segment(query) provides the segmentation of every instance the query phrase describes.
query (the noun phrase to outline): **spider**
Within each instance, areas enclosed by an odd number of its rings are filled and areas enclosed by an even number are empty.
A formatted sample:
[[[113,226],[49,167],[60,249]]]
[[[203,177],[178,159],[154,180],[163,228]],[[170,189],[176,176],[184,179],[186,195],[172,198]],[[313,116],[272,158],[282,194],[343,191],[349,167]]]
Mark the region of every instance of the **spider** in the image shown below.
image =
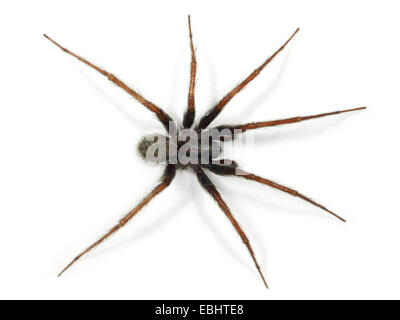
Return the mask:
[[[167,113],[135,91],[114,75],[110,73],[64,47],[45,34],[46,38],[66,53],[74,57],[103,75],[109,80],[140,102],[143,106],[154,113],[167,131],[168,135],[154,135],[143,138],[138,145],[139,153],[148,161],[161,162],[148,156],[149,150],[157,144],[159,145],[158,153],[164,155],[165,170],[160,183],[134,208],[128,213],[109,231],[72,260],[57,276],[60,276],[84,255],[127,224],[143,207],[170,185],[178,169],[192,169],[198,181],[203,188],[216,202],[236,230],[247,249],[264,284],[268,289],[268,286],[247,236],[205,171],[208,170],[215,174],[226,176],[234,176],[257,182],[266,185],[302,199],[318,207],[344,222],[343,218],[298,191],[273,181],[242,170],[237,163],[228,159],[216,160],[221,151],[219,143],[235,137],[237,132],[243,132],[256,129],[299,122],[312,119],[365,109],[367,107],[362,107],[306,116],[298,116],[284,119],[265,121],[236,125],[223,125],[210,129],[209,126],[234,96],[235,96],[259,74],[288,44],[298,32],[298,27],[287,41],[257,68],[227,94],[201,118],[197,125],[194,125],[195,111],[195,91],[197,63],[193,41],[190,15],[188,15],[188,23],[191,57],[189,90],[186,110],[183,117],[182,125],[178,126]],[[194,143],[191,144],[189,161],[184,161],[180,158],[177,159],[171,156],[180,152],[184,147],[188,136],[195,136]],[[223,133],[218,141],[209,133],[216,130]],[[175,141],[175,152],[170,152],[171,141]],[[205,152],[207,161],[202,161]],[[186,133],[182,139],[182,133]]]

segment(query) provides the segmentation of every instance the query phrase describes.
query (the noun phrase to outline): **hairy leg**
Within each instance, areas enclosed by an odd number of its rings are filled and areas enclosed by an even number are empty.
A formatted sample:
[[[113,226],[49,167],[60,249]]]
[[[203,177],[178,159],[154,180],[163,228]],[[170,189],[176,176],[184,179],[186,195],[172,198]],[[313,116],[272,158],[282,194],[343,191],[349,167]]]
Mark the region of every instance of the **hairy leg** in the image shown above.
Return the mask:
[[[202,117],[197,128],[201,129],[205,129],[218,115],[222,110],[227,103],[238,93],[260,73],[264,68],[266,66],[272,61],[274,57],[278,55],[278,53],[282,51],[299,30],[299,27],[284,44],[271,56],[260,66],[252,72],[249,76],[233,89],[219,101],[219,103],[215,106]]]
[[[188,106],[186,111],[184,115],[183,124],[184,128],[190,128],[194,122],[195,112],[195,96],[194,98],[195,88],[196,74],[197,64],[193,42],[191,26],[191,20],[189,14],[188,19],[189,35],[190,39],[191,57],[190,81],[188,97]]]
[[[114,233],[124,226],[147,204],[157,195],[166,188],[170,184],[173,179],[175,175],[176,169],[175,165],[167,165],[164,174],[162,182],[149,193],[139,204],[120,220],[118,224],[114,226],[111,230],[81,253],[77,256],[60,272],[58,276],[60,276],[68,269],[77,261],[88,252],[92,249],[100,244],[106,239]]]
[[[214,199],[230,221],[246,246],[253,260],[265,286],[268,288],[267,284],[260,267],[255,257],[254,252],[246,235],[235,218],[233,216],[230,210],[226,204],[217,190],[215,186],[204,172],[199,166],[194,166],[194,170],[197,176],[198,180],[202,186]]]
[[[236,163],[234,161],[232,165],[227,165],[229,166],[213,163],[202,166],[208,169],[212,172],[216,174],[223,175],[232,175],[255,181],[259,183],[267,185],[292,195],[293,196],[298,197],[320,208],[334,216],[344,222],[347,221],[341,217],[323,206],[302,194],[295,190],[272,181],[250,173],[248,173],[238,168]]]
[[[343,110],[320,114],[307,116],[301,116],[283,119],[260,122],[256,122],[239,125],[223,125],[213,128],[220,131],[225,130],[229,130],[232,138],[234,137],[235,130],[239,130],[235,133],[245,132],[244,131],[261,128],[280,125],[293,123],[324,117],[349,112],[363,110],[367,107],[361,107],[357,108]]]
[[[84,58],[77,55],[59,44],[44,33],[44,37],[45,37],[62,50],[68,54],[74,57],[100,73],[106,77],[112,82],[132,96],[148,109],[154,113],[155,113],[158,118],[164,126],[168,132],[169,129],[169,123],[173,121],[171,117],[160,108],[155,105],[143,97],[112,74],[101,68],[95,65]]]

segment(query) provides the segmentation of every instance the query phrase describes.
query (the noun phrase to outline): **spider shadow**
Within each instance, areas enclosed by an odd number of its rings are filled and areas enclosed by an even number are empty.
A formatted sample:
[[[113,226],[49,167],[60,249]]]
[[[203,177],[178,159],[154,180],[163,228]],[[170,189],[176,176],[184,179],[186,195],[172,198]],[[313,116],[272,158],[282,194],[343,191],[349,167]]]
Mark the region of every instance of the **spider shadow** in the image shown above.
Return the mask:
[[[302,142],[304,137],[314,137],[330,131],[343,124],[351,116],[350,114],[345,117],[332,118],[323,120],[318,125],[301,127],[305,124],[294,124],[278,130],[278,132],[271,133],[266,130],[263,133],[255,135],[254,142],[258,149],[267,142],[279,143],[280,142],[292,139],[297,139]],[[241,192],[241,196],[246,196],[252,203],[259,203],[260,206],[272,209],[271,211],[279,211],[283,214],[292,213],[313,216],[320,213],[322,211],[310,204],[308,208],[298,208],[286,206],[282,206],[265,200],[265,197],[261,198],[257,196],[259,187],[256,183],[250,183],[248,188],[246,188]],[[303,202],[302,200],[286,194],[288,200],[295,205],[296,201]],[[274,193],[283,193],[266,186],[264,186],[272,192],[269,193],[273,196]],[[281,181],[282,184],[294,187],[295,190],[297,186],[292,186],[290,181]],[[318,202],[323,201],[319,199],[319,195],[315,193],[316,199],[311,195],[311,197]]]
[[[181,213],[183,209],[187,206],[187,202],[180,198],[177,203],[159,217],[151,224],[142,228],[141,230],[126,238],[122,239],[107,247],[105,247],[99,252],[98,256],[102,254],[107,254],[117,249],[119,250],[124,247],[129,246],[133,243],[136,245],[146,238],[159,229],[168,222],[171,221],[171,218]]]
[[[269,85],[269,86],[253,99],[243,108],[241,110],[237,115],[239,119],[244,119],[251,115],[263,105],[267,103],[269,99],[279,87],[281,83],[286,70],[292,49],[293,46],[289,46],[286,50],[286,54],[278,69],[277,73],[272,80]],[[255,78],[254,81],[258,81]]]
[[[275,143],[279,143],[286,140],[293,139],[297,139],[302,141],[305,138],[310,137],[314,138],[321,135],[321,134],[329,132],[343,124],[352,115],[350,114],[343,116],[337,116],[337,118],[326,118],[319,121],[315,120],[316,123],[308,126],[306,123],[297,123],[280,126],[275,130],[272,127],[268,128],[262,128],[259,132],[254,134],[254,140],[255,144],[258,144],[270,142]],[[268,132],[271,130],[275,132]]]
[[[239,222],[243,224],[245,232],[254,244],[256,257],[260,257],[260,264],[264,271],[264,275],[268,276],[268,260],[268,243],[262,234],[266,232],[263,224],[257,223],[255,219],[259,218],[263,221],[271,220],[276,215],[282,215],[279,219],[283,219],[290,223],[288,218],[293,217],[307,217],[307,219],[323,219],[329,220],[333,223],[342,223],[319,208],[307,203],[302,200],[270,188],[249,182],[239,188],[240,180],[237,186],[232,187],[222,190],[231,207],[235,209],[238,213]],[[248,208],[243,203],[252,204]],[[265,187],[265,196],[262,190]],[[230,177],[230,179],[235,179],[235,177]],[[281,232],[286,232],[284,228]],[[268,229],[269,224],[265,225]],[[291,223],[296,223],[296,220]]]
[[[214,100],[218,96],[217,91],[218,93],[217,86],[217,78],[215,70],[215,67],[208,55],[203,52],[202,51],[202,56],[204,59],[204,63],[207,67],[208,81],[208,85],[207,89],[209,93],[209,97],[208,101],[209,105],[206,110],[205,110],[201,113],[202,117],[208,110],[218,102]]]
[[[195,207],[196,207],[198,215],[203,221],[206,226],[210,229],[214,236],[216,240],[230,256],[234,260],[241,265],[251,272],[254,271],[250,264],[234,250],[231,243],[229,243],[227,239],[223,237],[209,217],[208,217],[203,213],[208,211],[207,210],[204,205],[201,198],[196,195],[196,191],[193,187],[190,188],[191,198],[193,198],[196,203]],[[222,188],[216,185],[218,191]],[[242,241],[238,241],[238,245],[240,245]],[[230,223],[228,219],[226,223]],[[223,214],[223,211],[218,213]],[[234,228],[232,232],[236,233],[235,232]],[[205,194],[207,193],[201,189]],[[198,188],[202,188],[199,185]],[[239,239],[240,240],[240,237],[236,237]]]
[[[234,185],[234,187],[228,188],[221,187],[217,188],[225,195],[226,200],[234,210],[240,218],[238,218],[245,228],[245,232],[254,243],[258,249],[256,254],[260,255],[263,262],[268,262],[267,255],[268,249],[262,236],[260,230],[254,221],[254,217],[247,216],[251,210],[256,217],[263,214],[272,215],[276,213],[286,215],[302,214],[303,215],[312,216],[314,211],[318,211],[318,209],[312,208],[299,208],[266,200],[269,197],[262,196],[261,189],[266,186],[259,186],[255,183],[247,182],[241,185],[241,181],[236,177],[223,177],[229,179]],[[272,199],[275,190],[266,190],[266,192]],[[252,209],[247,208],[243,203],[252,203]]]
[[[256,205],[254,212],[257,215],[265,214],[258,208],[262,208],[262,211],[267,211],[267,215],[273,215],[276,213],[288,216],[297,215],[309,216],[310,217],[315,216],[315,214],[321,213],[321,209],[315,207],[311,204],[305,203],[304,200],[300,199],[284,193],[279,190],[276,190],[268,186],[263,186],[259,185],[255,182],[246,182],[246,188],[242,188],[240,191],[240,198],[245,198],[247,199],[246,203],[251,203]],[[232,202],[238,208],[242,207],[242,199],[239,200],[233,196],[239,192],[234,187],[226,191],[227,195],[231,194]],[[265,189],[265,192],[268,197],[260,195],[261,189]],[[269,198],[282,198],[282,200],[279,199],[276,201],[265,200]],[[295,203],[302,203],[301,207],[296,206]],[[291,203],[294,205],[287,205],[286,203]],[[245,209],[244,211],[249,211]]]
[[[239,119],[243,119],[252,114],[259,108],[262,103],[264,104],[279,86],[283,78],[289,60],[290,54],[292,50],[292,46],[289,46],[286,51],[286,55],[283,61],[280,65],[277,73],[274,77],[270,84],[266,89],[243,108],[238,112],[237,116]],[[211,61],[206,54],[203,53],[204,60],[208,67],[209,79],[209,84],[208,88],[211,96],[210,105],[213,106],[217,104],[221,100],[223,96],[222,96],[217,100],[213,100],[218,96],[217,91],[217,78],[214,66]],[[232,88],[236,86],[233,84]],[[254,81],[258,81],[255,78]],[[249,86],[252,84],[250,82]]]
[[[74,66],[80,73],[87,82],[89,85],[91,87],[106,101],[125,118],[134,125],[134,126],[143,130],[147,130],[154,125],[148,125],[142,121],[132,116],[120,103],[116,101],[101,88],[89,77],[87,75],[83,70],[75,65]],[[135,100],[135,101],[132,102],[135,104],[139,104],[140,106],[140,103]]]
[[[183,120],[182,119],[184,111],[180,109],[178,104],[177,101],[179,84],[178,86],[178,80],[180,80],[180,74],[179,69],[180,71],[183,64],[183,61],[185,61],[183,52],[185,48],[181,47],[180,54],[177,60],[176,60],[174,64],[175,66],[174,71],[172,76],[171,85],[172,83],[169,99],[169,106],[168,110],[165,110],[173,119],[179,123]],[[181,113],[181,115],[178,114]]]

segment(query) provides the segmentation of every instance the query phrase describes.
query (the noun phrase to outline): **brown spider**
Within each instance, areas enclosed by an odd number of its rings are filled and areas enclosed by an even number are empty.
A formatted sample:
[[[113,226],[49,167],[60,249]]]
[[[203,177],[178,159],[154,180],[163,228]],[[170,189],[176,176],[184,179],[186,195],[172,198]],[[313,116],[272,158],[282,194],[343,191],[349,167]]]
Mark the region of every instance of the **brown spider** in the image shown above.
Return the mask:
[[[191,55],[190,83],[188,97],[188,105],[183,120],[182,126],[178,127],[169,115],[161,109],[129,87],[115,76],[63,47],[46,35],[45,37],[65,52],[76,58],[105,76],[112,82],[124,90],[157,116],[169,134],[166,136],[156,135],[143,138],[138,146],[140,154],[147,160],[161,162],[148,157],[148,152],[154,145],[158,144],[158,155],[163,154],[166,166],[162,181],[133,209],[118,222],[111,230],[76,257],[58,274],[61,275],[86,253],[101,243],[111,235],[127,224],[137,213],[157,195],[170,185],[175,176],[176,169],[192,168],[199,182],[217,203],[238,233],[247,248],[266,287],[266,282],[251,246],[249,240],[218,191],[203,169],[207,169],[216,174],[223,175],[232,175],[264,184],[300,198],[322,209],[344,222],[343,218],[295,190],[259,176],[242,171],[235,162],[226,159],[219,162],[214,159],[220,154],[219,142],[234,138],[237,131],[243,131],[291,123],[353,111],[365,109],[365,107],[344,110],[308,116],[300,116],[284,119],[249,123],[238,125],[224,125],[211,129],[207,129],[210,124],[219,114],[228,102],[259,74],[285,47],[300,29],[297,29],[285,43],[262,64],[227,94],[211,109],[202,117],[196,126],[192,128],[195,116],[195,98],[194,94],[197,63],[193,44],[190,15],[188,21]],[[189,136],[195,136],[194,144],[192,140],[189,150],[190,156],[188,161],[184,161],[175,155],[184,148]],[[216,130],[223,133],[218,140],[209,133]],[[175,143],[175,151],[172,151],[173,140]],[[202,161],[205,153],[207,161]]]

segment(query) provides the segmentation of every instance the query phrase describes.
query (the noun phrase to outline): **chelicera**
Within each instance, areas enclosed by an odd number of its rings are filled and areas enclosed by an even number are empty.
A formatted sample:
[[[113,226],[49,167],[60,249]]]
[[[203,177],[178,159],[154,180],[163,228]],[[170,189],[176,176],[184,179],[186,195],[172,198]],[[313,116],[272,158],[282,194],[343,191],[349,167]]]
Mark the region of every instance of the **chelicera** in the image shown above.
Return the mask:
[[[254,181],[280,190],[293,196],[298,197],[320,208],[344,222],[344,219],[325,207],[297,191],[273,181],[242,170],[237,163],[229,159],[220,159],[221,144],[225,141],[234,139],[237,133],[241,134],[249,130],[287,124],[365,109],[362,107],[331,112],[308,116],[299,116],[283,119],[255,122],[237,125],[224,125],[213,128],[208,127],[233,97],[237,94],[261,72],[288,44],[300,29],[297,29],[284,44],[241,82],[229,92],[195,124],[195,90],[197,62],[193,42],[190,15],[188,21],[191,54],[190,81],[187,106],[181,126],[176,123],[166,112],[145,98],[112,74],[70,51],[56,42],[46,35],[44,36],[63,51],[79,60],[103,75],[138,101],[149,110],[154,113],[166,130],[167,134],[159,134],[145,137],[138,143],[138,150],[144,159],[165,165],[165,170],[160,183],[134,208],[121,219],[112,229],[77,256],[58,274],[61,275],[83,256],[129,222],[141,209],[166,188],[170,185],[178,169],[188,169],[193,171],[202,187],[217,203],[237,232],[248,250],[262,280],[267,288],[267,283],[261,270],[247,236],[205,171],[208,170],[219,175],[230,175]]]

